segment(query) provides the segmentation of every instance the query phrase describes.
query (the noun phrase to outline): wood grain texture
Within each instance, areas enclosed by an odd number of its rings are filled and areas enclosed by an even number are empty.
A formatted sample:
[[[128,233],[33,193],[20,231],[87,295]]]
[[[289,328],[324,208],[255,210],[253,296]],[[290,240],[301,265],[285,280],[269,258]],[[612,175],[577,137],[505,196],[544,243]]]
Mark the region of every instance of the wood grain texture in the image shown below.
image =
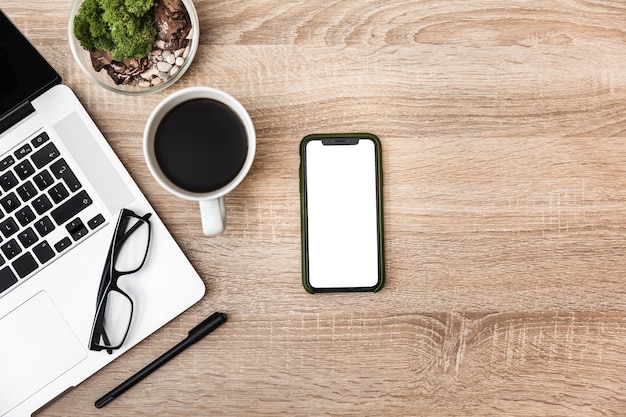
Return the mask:
[[[0,6],[50,61],[83,103],[203,278],[209,291],[203,300],[135,348],[42,411],[41,416],[99,415],[348,416],[626,415],[626,283],[626,4],[620,0],[487,0],[445,1],[435,0],[237,1],[195,0],[201,24],[201,44],[192,67],[174,87],[147,97],[122,97],[96,87],[72,63],[66,31],[70,0],[3,0]],[[383,140],[387,281],[381,293],[311,296],[300,285],[299,140],[308,133],[370,131]],[[166,194],[150,176],[141,154],[141,136],[148,114],[159,101],[178,88],[202,84],[223,89],[239,99],[249,111],[257,130],[257,154],[250,175],[228,198],[228,230],[212,240],[202,235],[197,205]],[[92,402],[181,339],[195,323],[217,309],[228,313],[230,321],[213,334],[101,411]]]

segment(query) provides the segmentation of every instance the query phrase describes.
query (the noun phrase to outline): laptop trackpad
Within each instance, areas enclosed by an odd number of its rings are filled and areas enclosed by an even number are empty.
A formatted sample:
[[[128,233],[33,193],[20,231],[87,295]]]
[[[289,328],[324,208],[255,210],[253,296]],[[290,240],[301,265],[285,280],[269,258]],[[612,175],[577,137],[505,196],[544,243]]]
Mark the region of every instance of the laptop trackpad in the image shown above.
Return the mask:
[[[0,415],[2,415],[22,402],[87,357],[87,352],[48,295],[45,291],[39,293],[8,314],[0,319],[0,333],[2,340],[0,344],[0,377],[4,388],[0,392]]]

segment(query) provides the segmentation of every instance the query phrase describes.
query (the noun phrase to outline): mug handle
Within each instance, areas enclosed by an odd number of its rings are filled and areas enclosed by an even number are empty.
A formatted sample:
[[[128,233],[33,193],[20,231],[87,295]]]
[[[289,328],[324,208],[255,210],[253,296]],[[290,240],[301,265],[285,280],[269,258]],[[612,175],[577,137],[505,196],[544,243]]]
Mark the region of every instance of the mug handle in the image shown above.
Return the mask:
[[[226,224],[226,213],[225,196],[213,199],[203,200],[199,201],[203,231],[206,236],[216,236],[224,232]]]

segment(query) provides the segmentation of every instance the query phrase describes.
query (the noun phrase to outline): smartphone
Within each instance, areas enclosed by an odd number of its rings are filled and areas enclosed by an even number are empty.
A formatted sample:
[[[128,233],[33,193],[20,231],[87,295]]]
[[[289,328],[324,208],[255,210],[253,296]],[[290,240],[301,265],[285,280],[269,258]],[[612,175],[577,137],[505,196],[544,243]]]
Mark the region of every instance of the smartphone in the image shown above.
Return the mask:
[[[302,278],[304,287],[309,293],[348,291],[379,291],[384,284],[384,266],[381,141],[374,134],[319,134],[306,136],[300,143],[300,180],[302,247]]]

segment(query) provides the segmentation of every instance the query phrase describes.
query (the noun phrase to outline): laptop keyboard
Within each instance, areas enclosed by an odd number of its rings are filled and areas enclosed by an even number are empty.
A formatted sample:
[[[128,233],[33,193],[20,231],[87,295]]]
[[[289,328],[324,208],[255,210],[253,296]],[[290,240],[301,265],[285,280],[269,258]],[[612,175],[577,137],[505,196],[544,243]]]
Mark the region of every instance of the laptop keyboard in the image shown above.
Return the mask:
[[[61,256],[104,223],[104,217],[93,209],[93,201],[55,144],[50,139],[47,133],[43,132],[32,138],[28,139],[4,155],[0,156],[0,296],[4,295],[18,284],[32,276],[39,270]]]

